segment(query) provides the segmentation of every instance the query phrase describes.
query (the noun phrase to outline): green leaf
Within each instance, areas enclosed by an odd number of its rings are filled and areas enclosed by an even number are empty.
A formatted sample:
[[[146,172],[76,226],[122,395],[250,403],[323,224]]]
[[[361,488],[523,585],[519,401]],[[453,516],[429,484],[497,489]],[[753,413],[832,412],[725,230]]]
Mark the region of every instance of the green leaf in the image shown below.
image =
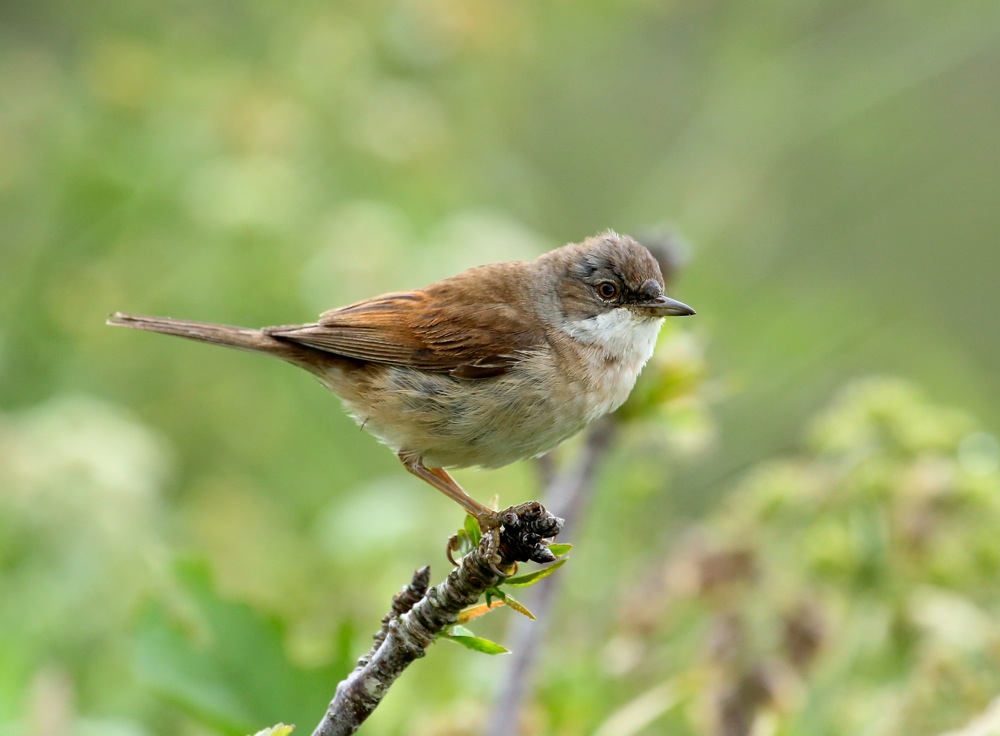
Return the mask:
[[[492,598],[497,598],[504,602],[508,596],[498,587],[494,586],[484,590],[487,605],[491,605]]]
[[[473,548],[471,541],[467,533],[464,529],[460,529],[455,535],[450,538],[448,546],[449,552],[453,553],[457,552],[459,558],[463,557],[469,553]]]
[[[504,596],[504,603],[510,608],[532,620],[536,620],[534,614],[512,596],[509,593]]]
[[[568,558],[562,558],[548,566],[526,574],[513,577],[507,579],[501,584],[516,587],[527,587],[534,584],[555,572],[559,568],[568,561]]]
[[[347,665],[305,669],[288,660],[285,627],[280,621],[262,614],[245,604],[221,598],[204,562],[181,563],[175,570],[182,605],[169,606],[157,599],[145,604],[136,627],[136,674],[139,682],[221,732],[250,734],[262,724],[283,721],[308,722],[324,709],[330,698],[330,682],[338,682],[349,670],[351,659],[336,655],[334,659]]]
[[[253,736],[287,736],[293,732],[295,727],[282,724],[278,724],[270,728],[259,731]]]
[[[548,549],[559,558],[569,552],[573,547],[573,545],[568,543],[555,543],[548,545]]]
[[[473,650],[492,655],[507,653],[510,651],[501,645],[484,638],[476,636],[466,628],[459,625],[452,626],[449,633],[438,635],[442,638],[449,640]]]
[[[479,545],[482,536],[480,526],[477,520],[471,515],[467,515],[464,524],[464,529],[474,549]]]

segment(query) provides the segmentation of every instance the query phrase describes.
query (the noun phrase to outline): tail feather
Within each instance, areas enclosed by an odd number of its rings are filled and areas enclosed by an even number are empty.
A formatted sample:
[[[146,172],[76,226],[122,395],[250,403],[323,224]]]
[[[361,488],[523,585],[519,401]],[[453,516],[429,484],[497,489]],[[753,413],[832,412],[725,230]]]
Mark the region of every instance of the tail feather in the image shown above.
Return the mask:
[[[270,336],[261,330],[244,328],[218,324],[197,322],[158,317],[125,314],[116,312],[107,321],[108,325],[126,327],[178,336],[198,341],[258,352],[270,353],[292,361],[298,352],[289,343]]]

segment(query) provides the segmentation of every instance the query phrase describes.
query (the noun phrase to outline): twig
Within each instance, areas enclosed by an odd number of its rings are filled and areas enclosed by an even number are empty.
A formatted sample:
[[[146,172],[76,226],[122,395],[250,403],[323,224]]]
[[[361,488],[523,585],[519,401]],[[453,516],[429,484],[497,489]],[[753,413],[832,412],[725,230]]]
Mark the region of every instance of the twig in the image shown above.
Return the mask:
[[[338,685],[334,698],[312,736],[341,736],[354,733],[379,704],[395,680],[410,663],[422,656],[438,634],[456,622],[460,611],[478,600],[485,590],[498,584],[506,571],[519,561],[548,561],[554,558],[546,543],[561,530],[562,520],[552,515],[538,502],[530,502],[504,511],[502,526],[484,534],[479,546],[463,558],[460,565],[439,585],[428,589],[429,567],[415,572],[412,582],[393,598],[392,608],[383,619],[381,628],[375,635],[373,648],[360,659],[354,671]]]
[[[486,736],[509,736],[514,732],[511,725],[522,710],[525,695],[530,689],[535,675],[544,637],[546,623],[557,596],[558,579],[562,576],[555,575],[539,582],[535,587],[536,597],[529,604],[538,621],[514,620],[512,635],[512,658],[509,663],[506,676],[485,731]],[[611,417],[607,417],[591,427],[586,436],[584,447],[575,463],[554,475],[549,467],[544,497],[551,508],[555,509],[565,519],[562,530],[571,534],[585,514],[595,483],[597,471],[612,445],[618,423]]]
[[[382,619],[380,629],[373,637],[373,644],[369,652],[358,660],[355,670],[361,669],[368,664],[375,655],[387,636],[389,628],[393,621],[409,611],[426,595],[430,582],[430,566],[426,566],[414,572],[411,582],[406,585],[393,597],[390,610]]]

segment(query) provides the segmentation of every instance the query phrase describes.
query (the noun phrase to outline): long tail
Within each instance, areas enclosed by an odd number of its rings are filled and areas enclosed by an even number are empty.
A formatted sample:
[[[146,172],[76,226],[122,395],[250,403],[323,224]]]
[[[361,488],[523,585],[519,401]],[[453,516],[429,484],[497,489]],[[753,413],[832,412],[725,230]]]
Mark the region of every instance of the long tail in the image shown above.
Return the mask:
[[[173,335],[208,343],[258,352],[264,352],[300,364],[303,351],[295,345],[268,335],[263,331],[218,324],[197,322],[158,317],[114,313],[107,321],[108,325],[125,327]]]

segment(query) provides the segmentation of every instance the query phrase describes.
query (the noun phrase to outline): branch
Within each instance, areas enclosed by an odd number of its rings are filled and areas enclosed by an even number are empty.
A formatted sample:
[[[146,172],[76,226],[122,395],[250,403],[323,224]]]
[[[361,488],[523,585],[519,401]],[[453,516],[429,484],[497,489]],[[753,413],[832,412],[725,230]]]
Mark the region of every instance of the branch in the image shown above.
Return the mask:
[[[393,598],[391,609],[383,619],[381,629],[375,634],[373,648],[359,660],[354,671],[340,683],[324,717],[312,736],[341,736],[354,733],[380,703],[393,683],[410,663],[423,656],[437,635],[457,622],[459,611],[477,602],[486,589],[497,585],[516,562],[529,561],[547,562],[556,559],[546,545],[562,528],[562,520],[552,515],[538,502],[529,502],[503,511],[501,526],[484,534],[478,547],[463,558],[459,566],[439,585],[428,589],[430,572],[427,566],[415,573],[411,582]]]

